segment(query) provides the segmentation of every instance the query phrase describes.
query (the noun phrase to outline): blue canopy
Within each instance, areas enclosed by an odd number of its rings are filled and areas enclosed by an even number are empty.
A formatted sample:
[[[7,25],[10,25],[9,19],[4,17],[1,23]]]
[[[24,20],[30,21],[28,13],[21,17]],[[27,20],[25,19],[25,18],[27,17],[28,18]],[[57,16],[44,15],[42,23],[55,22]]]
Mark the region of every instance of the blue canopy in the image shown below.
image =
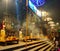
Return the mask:
[[[37,7],[44,5],[45,1],[46,0],[29,0]]]

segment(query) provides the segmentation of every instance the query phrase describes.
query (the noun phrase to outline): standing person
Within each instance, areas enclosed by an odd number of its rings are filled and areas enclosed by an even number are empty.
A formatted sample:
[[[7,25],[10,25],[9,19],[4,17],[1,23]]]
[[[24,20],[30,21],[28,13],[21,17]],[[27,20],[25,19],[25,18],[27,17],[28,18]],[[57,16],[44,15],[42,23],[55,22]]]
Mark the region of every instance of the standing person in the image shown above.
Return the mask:
[[[59,46],[59,36],[60,35],[56,34],[55,39],[55,43],[57,50]]]
[[[19,30],[19,39],[22,40],[23,38],[22,30],[23,29]]]

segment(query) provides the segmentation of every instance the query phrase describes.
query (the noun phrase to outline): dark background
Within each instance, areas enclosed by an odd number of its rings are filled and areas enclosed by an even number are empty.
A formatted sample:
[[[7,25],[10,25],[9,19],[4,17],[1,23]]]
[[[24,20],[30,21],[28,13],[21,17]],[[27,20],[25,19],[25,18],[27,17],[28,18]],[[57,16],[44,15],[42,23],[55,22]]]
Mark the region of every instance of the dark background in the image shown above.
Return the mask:
[[[53,18],[54,22],[59,22],[60,24],[60,0],[46,0],[46,1],[45,5],[42,6],[42,10],[43,9],[50,13],[50,16]]]

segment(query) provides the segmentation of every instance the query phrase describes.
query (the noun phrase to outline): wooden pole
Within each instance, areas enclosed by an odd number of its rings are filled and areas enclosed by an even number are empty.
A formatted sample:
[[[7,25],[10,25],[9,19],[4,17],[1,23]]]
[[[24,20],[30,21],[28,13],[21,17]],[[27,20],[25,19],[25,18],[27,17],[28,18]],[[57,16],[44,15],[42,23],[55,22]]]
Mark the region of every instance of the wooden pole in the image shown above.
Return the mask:
[[[28,28],[28,0],[26,0],[26,47],[27,45],[27,40]]]

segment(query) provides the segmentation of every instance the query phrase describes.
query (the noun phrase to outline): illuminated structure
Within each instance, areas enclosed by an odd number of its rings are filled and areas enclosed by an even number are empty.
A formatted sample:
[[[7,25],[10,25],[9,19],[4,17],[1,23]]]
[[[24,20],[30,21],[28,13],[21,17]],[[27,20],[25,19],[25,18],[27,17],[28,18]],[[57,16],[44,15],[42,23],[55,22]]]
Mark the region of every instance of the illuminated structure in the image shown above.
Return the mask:
[[[41,11],[39,11],[37,7],[39,7],[43,5],[44,5],[45,1],[46,0],[29,0],[29,6],[32,10],[34,12],[40,17],[41,17]]]
[[[41,17],[45,16],[44,11],[39,10],[38,7],[40,7],[44,5],[45,4],[45,0],[29,0],[29,7],[33,12],[34,13],[38,16],[36,17]],[[41,22],[40,25],[41,23],[40,29],[41,33],[39,34],[47,34],[46,31],[46,29],[43,24],[44,24],[43,20],[41,18]],[[43,31],[43,32],[42,33],[42,31]]]
[[[46,0],[29,0],[37,7],[44,5],[45,1]]]
[[[22,19],[26,18],[24,16],[26,15],[26,0],[15,0],[15,4],[16,4],[16,15],[17,15],[17,21],[21,23],[22,22]],[[21,21],[21,22],[20,22]]]

